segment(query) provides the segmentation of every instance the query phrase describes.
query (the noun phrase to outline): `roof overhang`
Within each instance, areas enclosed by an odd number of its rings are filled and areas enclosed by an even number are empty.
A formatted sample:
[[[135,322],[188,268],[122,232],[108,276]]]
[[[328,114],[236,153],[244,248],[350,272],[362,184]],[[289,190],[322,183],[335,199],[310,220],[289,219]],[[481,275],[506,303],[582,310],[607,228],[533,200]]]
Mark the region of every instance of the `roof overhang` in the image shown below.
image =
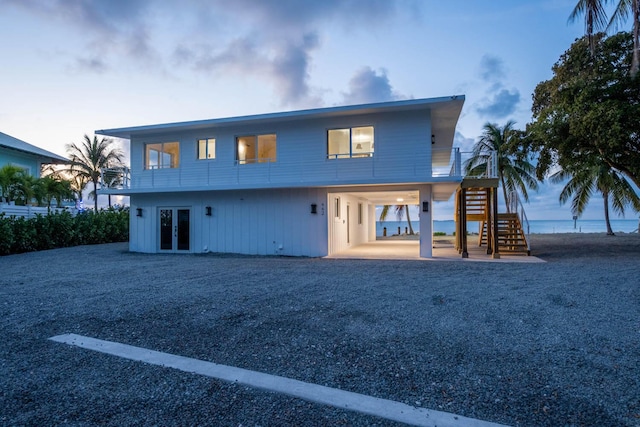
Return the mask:
[[[432,132],[435,141],[439,148],[452,147],[456,126],[465,98],[463,94],[445,97],[418,99],[324,108],[224,118],[194,121],[98,130],[94,133],[101,135],[127,139],[134,137],[149,137],[166,133],[174,133],[204,129],[220,128],[241,125],[252,125],[264,123],[290,122],[294,121],[390,112],[414,111],[423,110],[431,112]]]

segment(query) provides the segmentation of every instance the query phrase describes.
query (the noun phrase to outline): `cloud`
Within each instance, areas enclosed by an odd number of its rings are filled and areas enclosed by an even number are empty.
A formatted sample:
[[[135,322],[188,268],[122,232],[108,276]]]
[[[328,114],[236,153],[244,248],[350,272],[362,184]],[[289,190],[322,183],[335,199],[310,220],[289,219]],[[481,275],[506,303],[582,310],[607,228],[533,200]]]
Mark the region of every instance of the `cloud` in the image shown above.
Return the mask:
[[[141,68],[162,74],[178,74],[185,70],[209,74],[212,78],[230,72],[268,82],[283,104],[302,105],[317,102],[310,84],[310,72],[315,51],[321,46],[323,33],[330,26],[342,26],[349,31],[375,31],[370,22],[388,22],[401,10],[417,10],[420,4],[419,0],[407,0],[401,4],[384,0],[327,0],[310,2],[297,0],[182,0],[179,4],[155,0],[117,0],[101,1],[79,0],[4,0],[6,4],[21,8],[42,19],[75,30],[82,46],[71,53],[75,68],[95,72],[113,71],[127,67]]]
[[[345,104],[359,104],[390,101],[401,98],[401,96],[395,94],[389,80],[385,69],[380,70],[379,73],[369,67],[363,67],[355,73],[349,82],[349,91],[343,94]]]
[[[506,78],[506,73],[504,68],[504,64],[502,59],[496,56],[486,54],[481,58],[480,67],[480,76],[483,81],[488,82],[496,82]]]
[[[497,56],[486,54],[481,58],[479,72],[479,78],[485,83],[489,85],[485,92],[485,96],[478,101],[474,106],[475,112],[482,118],[492,120],[499,119],[503,119],[514,113],[521,99],[520,93],[516,88],[510,89],[505,88],[504,82],[508,79],[507,72],[502,59]]]
[[[514,113],[518,104],[519,104],[521,97],[520,92],[516,89],[511,90],[503,89],[496,93],[490,98],[485,98],[482,104],[475,109],[482,116],[498,119],[505,118]]]

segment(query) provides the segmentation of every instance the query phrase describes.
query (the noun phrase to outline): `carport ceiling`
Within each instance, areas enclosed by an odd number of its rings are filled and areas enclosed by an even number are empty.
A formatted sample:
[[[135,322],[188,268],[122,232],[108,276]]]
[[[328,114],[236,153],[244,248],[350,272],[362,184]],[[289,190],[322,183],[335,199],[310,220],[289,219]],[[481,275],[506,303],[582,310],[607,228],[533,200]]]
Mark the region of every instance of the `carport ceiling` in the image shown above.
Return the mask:
[[[396,205],[400,204],[405,205],[415,205],[419,204],[419,191],[415,190],[413,191],[391,191],[369,192],[349,192],[344,194],[358,198],[366,199],[371,203],[377,205]]]

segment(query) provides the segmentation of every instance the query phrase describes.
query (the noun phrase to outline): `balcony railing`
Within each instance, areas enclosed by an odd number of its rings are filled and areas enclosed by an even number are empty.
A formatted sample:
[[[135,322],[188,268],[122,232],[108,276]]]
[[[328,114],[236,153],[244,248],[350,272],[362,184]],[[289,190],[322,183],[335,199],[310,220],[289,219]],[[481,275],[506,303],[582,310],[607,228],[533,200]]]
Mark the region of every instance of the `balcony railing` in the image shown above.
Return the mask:
[[[128,189],[131,187],[131,176],[129,167],[123,166],[125,167],[106,168],[101,170],[100,189],[115,189],[117,190]]]
[[[445,164],[442,161],[450,151],[433,150],[434,165],[432,173],[434,177],[443,176],[462,177],[466,175],[465,170],[466,164],[474,153],[461,151],[457,146],[450,153],[449,162]],[[482,160],[486,165],[484,172],[480,175],[475,176],[478,178],[498,178],[497,167],[497,153],[493,151],[483,155]],[[436,167],[435,159],[441,160]]]
[[[306,161],[259,159],[254,163],[246,160],[227,167],[211,162],[197,162],[186,167],[174,168],[146,169],[137,172],[132,179],[129,167],[103,169],[101,176],[101,193],[105,193],[120,190],[155,188],[173,188],[210,186],[220,188],[232,188],[241,185],[264,184],[283,185],[302,185],[307,182],[316,185],[325,182],[374,183],[380,180],[388,180],[392,182],[412,181],[427,182],[431,180],[440,181],[449,178],[456,180],[463,178],[465,161],[471,156],[471,152],[461,152],[458,147],[451,150],[432,150],[431,157],[426,153],[414,156],[403,154],[380,156],[322,159]],[[484,177],[497,177],[496,155],[492,152],[487,158],[487,167]]]

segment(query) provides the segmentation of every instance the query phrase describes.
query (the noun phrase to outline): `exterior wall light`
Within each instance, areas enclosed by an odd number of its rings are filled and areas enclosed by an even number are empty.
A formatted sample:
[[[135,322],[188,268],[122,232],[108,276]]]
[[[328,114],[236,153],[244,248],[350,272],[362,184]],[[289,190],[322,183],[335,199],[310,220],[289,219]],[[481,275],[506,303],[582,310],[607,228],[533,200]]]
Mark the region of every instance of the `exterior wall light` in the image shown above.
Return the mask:
[[[212,216],[212,207],[210,206],[206,206],[205,209],[205,215],[208,216]]]
[[[143,215],[143,209],[141,208],[136,208],[136,216],[138,217],[142,217]]]
[[[429,212],[429,202],[425,201],[423,201],[422,204],[422,211],[425,212]]]
[[[433,133],[431,136],[431,143],[434,144],[435,144],[435,136]]]
[[[313,203],[312,205],[311,203],[311,214],[317,214],[317,204]]]

